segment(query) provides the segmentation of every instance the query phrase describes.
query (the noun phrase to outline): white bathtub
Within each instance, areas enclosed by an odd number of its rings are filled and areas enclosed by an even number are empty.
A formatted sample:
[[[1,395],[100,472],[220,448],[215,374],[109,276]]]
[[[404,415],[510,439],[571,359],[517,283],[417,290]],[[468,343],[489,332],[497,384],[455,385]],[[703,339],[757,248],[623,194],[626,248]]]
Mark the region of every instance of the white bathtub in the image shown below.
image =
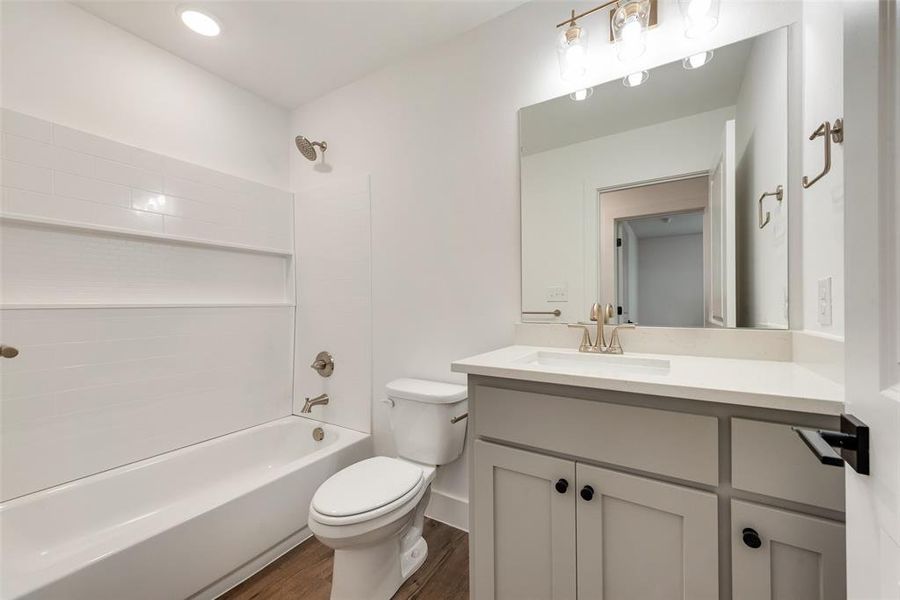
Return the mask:
[[[369,435],[297,417],[288,417],[0,504],[0,599],[115,600],[214,598],[309,535],[307,521],[309,502],[318,485],[338,469],[371,455]],[[316,426],[324,427],[325,439],[317,442],[311,437]]]

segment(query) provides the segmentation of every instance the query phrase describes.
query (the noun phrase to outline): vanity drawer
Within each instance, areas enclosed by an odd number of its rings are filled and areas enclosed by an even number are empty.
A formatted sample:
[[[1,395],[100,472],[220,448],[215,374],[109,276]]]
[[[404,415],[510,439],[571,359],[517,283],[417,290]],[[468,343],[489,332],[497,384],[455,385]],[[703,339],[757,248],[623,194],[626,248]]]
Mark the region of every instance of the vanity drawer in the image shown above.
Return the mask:
[[[711,485],[718,485],[718,423],[715,417],[694,415],[604,402],[479,386],[476,390],[474,423],[476,435],[489,437],[592,460]]]
[[[844,511],[844,469],[821,464],[789,425],[737,418],[731,418],[732,455],[732,484],[734,488],[839,511]]]

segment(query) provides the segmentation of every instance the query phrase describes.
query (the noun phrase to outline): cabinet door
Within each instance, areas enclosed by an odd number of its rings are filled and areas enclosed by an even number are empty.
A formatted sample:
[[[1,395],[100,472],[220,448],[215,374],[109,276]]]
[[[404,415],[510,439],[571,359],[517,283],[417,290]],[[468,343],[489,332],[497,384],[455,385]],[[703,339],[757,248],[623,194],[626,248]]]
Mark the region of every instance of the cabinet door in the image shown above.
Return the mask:
[[[740,501],[732,501],[732,540],[733,600],[843,600],[846,596],[844,527],[841,523]]]
[[[578,600],[701,600],[718,598],[718,516],[716,495],[710,493],[590,466],[578,464],[576,477],[579,496],[577,503]],[[585,490],[586,485],[593,489],[592,495]]]
[[[474,445],[475,485],[472,496],[474,503],[472,537],[473,598],[480,600],[574,600],[576,571],[575,550],[575,467],[573,462],[489,443],[478,440]],[[560,484],[557,491],[557,483],[563,479],[568,485]]]

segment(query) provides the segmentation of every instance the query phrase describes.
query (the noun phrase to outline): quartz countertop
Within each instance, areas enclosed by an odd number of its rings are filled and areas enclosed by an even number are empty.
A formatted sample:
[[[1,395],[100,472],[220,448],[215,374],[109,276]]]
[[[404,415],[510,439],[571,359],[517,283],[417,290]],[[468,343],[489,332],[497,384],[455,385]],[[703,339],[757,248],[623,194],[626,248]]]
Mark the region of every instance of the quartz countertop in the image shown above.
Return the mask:
[[[793,362],[688,356],[684,355],[626,353],[622,355],[594,355],[567,349],[516,345],[454,361],[451,371],[475,375],[670,397],[781,410],[833,415],[843,413],[843,386]]]

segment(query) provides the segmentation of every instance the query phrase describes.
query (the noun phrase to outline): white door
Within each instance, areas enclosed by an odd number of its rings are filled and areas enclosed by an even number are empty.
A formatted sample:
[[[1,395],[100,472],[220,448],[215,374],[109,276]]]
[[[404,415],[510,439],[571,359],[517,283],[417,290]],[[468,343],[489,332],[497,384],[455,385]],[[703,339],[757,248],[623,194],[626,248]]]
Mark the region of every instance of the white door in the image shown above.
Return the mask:
[[[576,469],[578,493],[576,518],[577,523],[578,600],[714,600],[719,598],[718,575],[718,555],[717,496],[711,493],[578,463]]]
[[[844,2],[844,121],[846,306],[845,325],[846,383],[846,410],[870,426],[871,452],[871,474],[865,477],[846,466],[846,518],[848,599],[853,600],[895,600],[900,598],[900,325],[900,254],[898,248],[900,209],[898,202],[898,161],[897,144],[900,116],[898,85],[898,18],[896,2]]]
[[[720,148],[713,160],[710,170],[709,181],[710,262],[709,267],[710,296],[708,304],[707,325],[715,327],[736,327],[736,246],[735,193],[735,120],[729,120],[724,125]]]
[[[473,527],[474,573],[473,599],[480,600],[576,600],[575,518],[575,462],[476,440],[474,446],[475,486],[473,495],[475,522]]]

